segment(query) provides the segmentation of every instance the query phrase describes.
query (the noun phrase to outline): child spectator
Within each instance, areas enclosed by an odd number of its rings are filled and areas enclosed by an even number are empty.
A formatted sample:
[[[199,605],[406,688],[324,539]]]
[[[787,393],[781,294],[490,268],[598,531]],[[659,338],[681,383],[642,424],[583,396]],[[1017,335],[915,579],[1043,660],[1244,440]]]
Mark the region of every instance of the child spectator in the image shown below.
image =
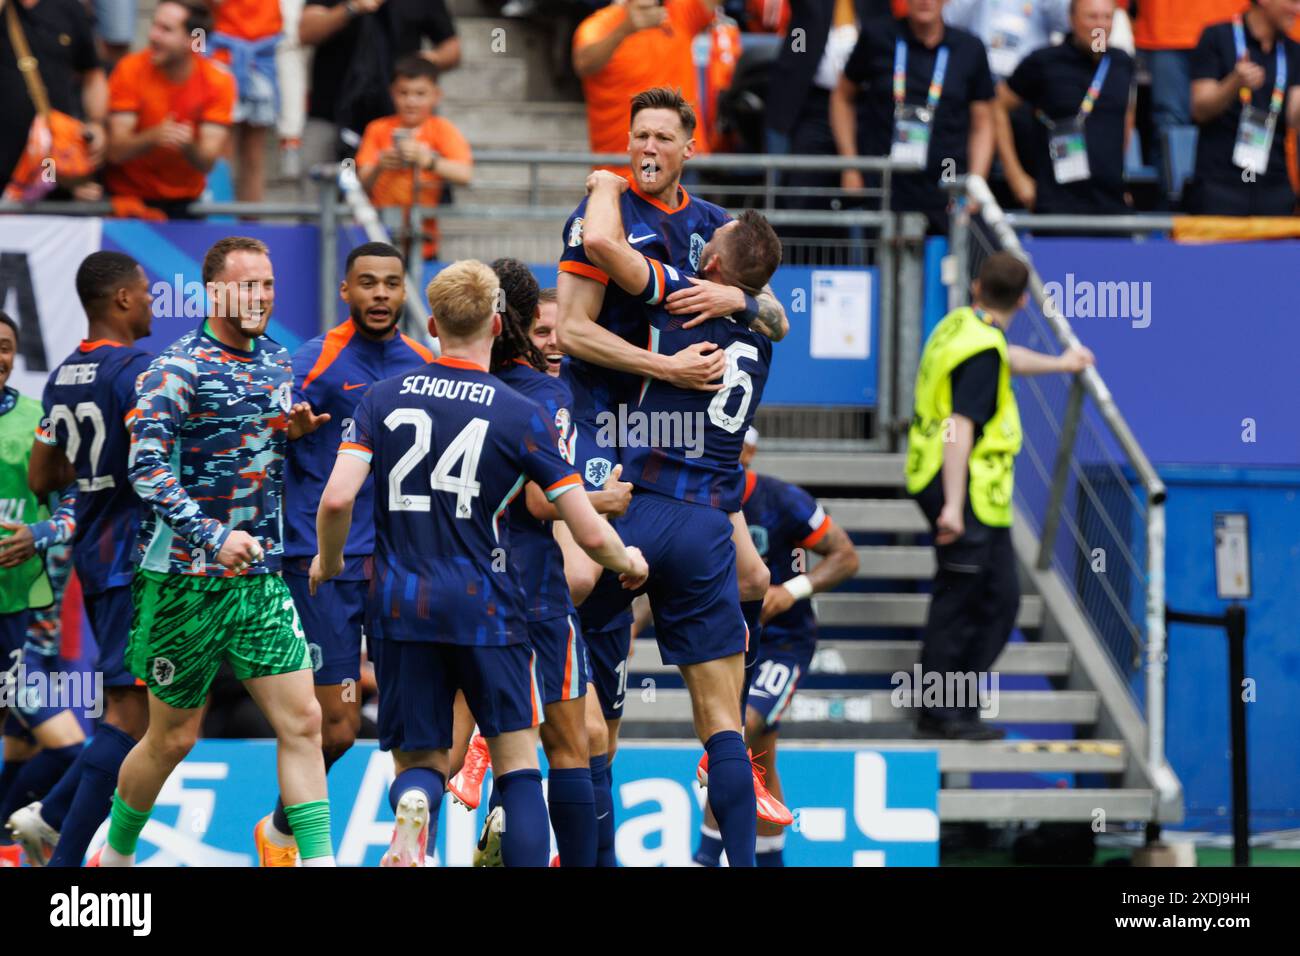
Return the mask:
[[[107,187],[112,199],[154,208],[171,217],[186,217],[188,205],[198,199],[206,186],[206,176],[225,149],[236,95],[235,80],[225,67],[194,52],[191,45],[195,29],[207,32],[212,22],[207,8],[193,0],[163,0],[156,8],[149,34],[149,48],[124,56],[109,79],[109,121]]]
[[[235,126],[230,153],[236,157],[235,193],[239,201],[257,202],[263,199],[265,184],[265,152],[267,133],[277,123],[279,108],[276,55],[283,24],[279,3],[266,0],[213,0],[215,22],[208,46],[209,54],[229,67],[236,81],[238,96],[233,115]]]
[[[411,55],[398,62],[390,91],[398,113],[368,122],[356,158],[358,177],[376,207],[437,206],[443,197],[443,181],[466,186],[472,179],[473,161],[469,143],[451,122],[434,114],[440,98],[437,66],[417,55]],[[431,259],[437,256],[438,234],[436,221],[430,218],[424,220],[423,259]],[[413,182],[419,181],[418,197]]]

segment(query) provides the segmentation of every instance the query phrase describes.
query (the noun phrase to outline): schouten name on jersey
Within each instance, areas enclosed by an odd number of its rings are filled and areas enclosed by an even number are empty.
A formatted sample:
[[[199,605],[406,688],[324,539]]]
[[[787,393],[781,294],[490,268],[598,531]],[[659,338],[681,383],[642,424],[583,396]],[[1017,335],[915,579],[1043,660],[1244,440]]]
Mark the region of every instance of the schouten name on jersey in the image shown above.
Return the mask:
[[[403,395],[411,394],[451,400],[467,401],[490,406],[494,400],[496,389],[492,386],[485,383],[461,381],[438,377],[432,377],[426,374],[407,375],[398,394]]]

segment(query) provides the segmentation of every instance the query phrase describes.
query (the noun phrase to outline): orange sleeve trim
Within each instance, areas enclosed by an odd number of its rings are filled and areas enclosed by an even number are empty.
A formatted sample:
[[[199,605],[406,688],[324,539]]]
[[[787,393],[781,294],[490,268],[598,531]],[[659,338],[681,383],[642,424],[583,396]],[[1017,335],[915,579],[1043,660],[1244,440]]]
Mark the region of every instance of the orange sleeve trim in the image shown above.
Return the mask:
[[[544,492],[549,495],[553,491],[560,488],[573,485],[579,485],[583,482],[576,473],[572,473],[558,480],[546,488]]]
[[[374,450],[362,444],[353,442],[342,442],[339,447],[339,451],[358,451],[367,454],[372,454]]]
[[[574,274],[599,282],[603,285],[607,285],[609,281],[608,275],[601,270],[591,265],[573,260],[563,260],[558,265],[558,271]]]
[[[832,520],[828,514],[818,529],[799,542],[800,547],[814,547],[822,540],[832,527]]]
[[[745,475],[745,484],[742,499],[742,505],[747,502],[752,495],[756,486],[757,478],[757,473],[752,471],[746,470]]]

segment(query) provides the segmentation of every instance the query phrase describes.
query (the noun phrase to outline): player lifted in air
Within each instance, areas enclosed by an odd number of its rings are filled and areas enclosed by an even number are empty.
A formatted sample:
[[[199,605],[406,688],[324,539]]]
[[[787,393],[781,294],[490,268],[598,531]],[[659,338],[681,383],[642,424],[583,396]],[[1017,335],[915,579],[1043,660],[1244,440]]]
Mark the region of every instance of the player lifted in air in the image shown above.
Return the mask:
[[[583,485],[559,451],[559,434],[535,403],[487,372],[494,338],[501,333],[497,276],[483,263],[463,260],[444,269],[429,285],[430,333],[438,337],[443,355],[425,369],[373,385],[356,410],[354,439],[343,443],[320,506],[317,531],[321,551],[311,568],[314,585],[343,571],[343,550],[357,493],[374,470],[376,545],[366,621],[379,687],[380,745],[393,753],[397,774],[389,796],[398,821],[383,866],[422,866],[448,775],[455,694],[461,689],[490,749],[505,820],[501,855],[506,866],[546,866],[549,847],[547,817],[535,747],[542,708],[536,657],[529,646],[525,597],[511,565],[506,510],[528,481],[537,483],[589,555],[635,588],[645,579],[646,563],[596,514],[585,494],[567,494]]]
[[[578,437],[578,470],[590,486],[597,487],[619,461],[619,449],[598,442],[597,415],[635,406],[643,379],[658,379],[682,388],[716,390],[727,360],[706,338],[672,355],[646,350],[648,326],[637,295],[609,282],[609,275],[589,258],[583,246],[586,200],[566,222],[558,285],[560,346],[568,353]],[[632,180],[619,202],[628,244],[638,252],[674,268],[688,279],[666,302],[669,314],[685,317],[688,329],[710,318],[732,315],[776,341],[785,335],[789,323],[770,288],[743,289],[698,277],[705,243],[731,218],[721,207],[691,196],[680,184],[683,163],[693,155],[696,116],[678,91],[657,87],[638,94],[630,103],[629,149]],[[615,749],[625,687],[631,616],[626,614],[614,622],[596,621],[589,610],[579,607],[591,654],[593,680],[608,724],[610,758]],[[736,513],[732,518],[740,589],[747,621],[755,634],[770,576]],[[612,856],[613,816],[601,832],[602,853],[607,845]]]
[[[322,741],[326,772],[353,744],[360,726],[359,680],[366,577],[365,563],[375,548],[372,509],[373,484],[368,481],[359,494],[360,512],[368,518],[353,524],[345,549],[345,570],[309,596],[309,564],[317,551],[315,515],[341,440],[349,436],[355,406],[373,383],[427,364],[434,356],[427,348],[397,330],[405,299],[405,265],[398,250],[387,243],[369,242],[350,251],[339,295],[349,307],[349,319],[303,345],[293,354],[294,399],[330,416],[330,420],[314,433],[289,444],[286,462],[284,578],[298,610],[312,657],[316,694],[322,713]],[[259,861],[262,866],[293,866],[297,856],[282,798],[272,813],[254,828]]]
[[[314,416],[307,403],[292,404],[292,370],[286,349],[265,336],[274,300],[273,270],[266,246],[256,239],[230,236],[209,248],[202,268],[208,299],[208,318],[157,356],[138,382],[138,402],[131,424],[129,477],[146,507],[139,538],[139,565],[132,585],[135,610],[127,653],[128,665],[149,689],[150,727],[121,764],[106,844],[91,865],[122,866],[133,864],[137,842],[164,781],[194,745],[207,692],[222,662],[228,662],[269,721],[277,737],[279,784],[303,866],[333,866],[329,808],[321,749],[320,708],[313,693],[311,658],[292,598],[280,574],[284,444],[316,429],[327,416]]]
[[[756,664],[747,675],[746,738],[756,764],[764,769],[764,783],[778,800],[783,798],[776,763],[777,739],[781,718],[791,702],[801,677],[808,672],[817,640],[817,627],[810,596],[836,587],[856,573],[859,561],[851,539],[806,491],[780,480],[748,469],[757,449],[758,431],[748,428],[740,462],[746,468],[743,507],[750,534],[773,576],[763,609],[763,630]],[[783,866],[784,829],[767,821],[759,821],[756,860],[758,866]],[[723,845],[714,820],[706,816],[694,861],[707,866],[718,866]],[[809,551],[825,559],[805,573]]]
[[[744,475],[738,463],[745,431],[757,410],[770,365],[772,346],[769,338],[726,316],[685,328],[663,306],[671,292],[688,286],[690,280],[671,266],[639,253],[627,240],[618,202],[626,181],[601,170],[590,176],[584,241],[587,255],[610,279],[645,303],[652,352],[668,355],[703,342],[712,342],[727,362],[718,392],[685,389],[654,379],[644,380],[620,448],[626,476],[638,489],[620,526],[627,539],[645,552],[652,570],[647,590],[663,661],[679,666],[691,698],[695,729],[707,752],[709,800],[732,866],[754,866],[756,796],[767,796],[755,777],[742,733],[741,702],[744,686],[744,656],[750,637],[740,606],[730,514],[740,510]],[[748,210],[738,219],[719,228],[700,254],[701,273],[750,290],[763,287],[777,267],[782,253],[779,240],[763,216]],[[604,577],[587,604],[626,603]]]
[[[51,853],[50,866],[80,867],[93,835],[108,814],[121,763],[148,726],[148,701],[144,686],[127,669],[125,654],[133,614],[131,586],[141,503],[127,475],[129,440],[126,418],[136,409],[136,379],[148,366],[152,356],[133,344],[150,333],[153,300],[147,275],[135,259],[122,253],[101,250],[88,256],[77,270],[76,287],[88,320],[87,337],[51,374],[44,393],[45,428],[38,432],[30,467],[31,486],[42,492],[61,487],[71,471],[77,483],[77,524],[72,555],[98,651],[96,670],[102,673],[107,705],[88,746],[46,798],[15,813],[9,824],[35,864]]]

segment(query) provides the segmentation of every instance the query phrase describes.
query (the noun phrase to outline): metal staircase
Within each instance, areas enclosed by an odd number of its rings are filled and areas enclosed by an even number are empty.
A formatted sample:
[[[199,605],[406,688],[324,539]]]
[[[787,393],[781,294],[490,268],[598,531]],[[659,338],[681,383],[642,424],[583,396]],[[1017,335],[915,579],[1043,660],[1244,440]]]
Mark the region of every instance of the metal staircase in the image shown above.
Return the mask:
[[[1009,644],[993,667],[1000,676],[1035,676],[1048,682],[1042,689],[1001,690],[996,724],[1015,725],[1032,736],[985,742],[917,740],[912,731],[912,711],[893,706],[888,675],[911,670],[920,657],[919,631],[925,621],[929,599],[917,586],[933,574],[933,548],[916,540],[930,533],[920,509],[903,494],[903,456],[896,454],[759,452],[754,469],[816,489],[827,512],[858,541],[869,537],[874,543],[856,546],[861,560],[856,583],[862,587],[894,587],[894,591],[860,590],[820,595],[813,599],[823,637],[811,669],[812,675],[832,675],[851,683],[874,677],[885,689],[816,688],[799,690],[783,721],[782,740],[859,742],[874,749],[936,749],[943,781],[938,810],[942,821],[1095,820],[1100,810],[1110,822],[1165,819],[1179,809],[1176,803],[1161,807],[1145,759],[1145,728],[1119,673],[1054,572],[1036,570],[1037,543],[1032,533],[1018,527],[1015,535],[1023,592],[1017,626],[1027,640]],[[661,662],[654,639],[638,640],[631,663],[624,723],[626,736],[689,737],[691,714],[686,690],[656,685],[675,670]],[[1088,787],[970,788],[972,774],[1084,774],[1097,783]],[[1034,737],[1035,726],[1071,727],[1072,739]],[[915,633],[911,639],[872,636],[883,629]]]

